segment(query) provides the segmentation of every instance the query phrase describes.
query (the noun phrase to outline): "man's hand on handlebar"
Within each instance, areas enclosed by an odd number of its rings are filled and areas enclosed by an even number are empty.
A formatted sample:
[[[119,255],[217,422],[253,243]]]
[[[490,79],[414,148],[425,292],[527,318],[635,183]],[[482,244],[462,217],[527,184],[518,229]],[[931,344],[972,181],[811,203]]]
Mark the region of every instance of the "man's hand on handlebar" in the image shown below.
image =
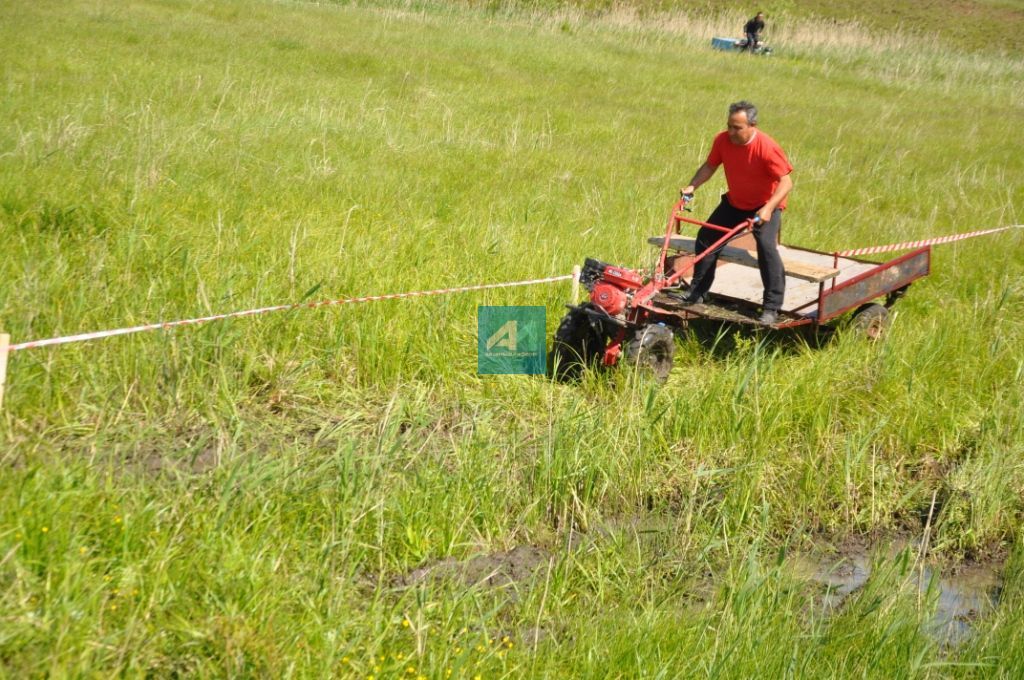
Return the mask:
[[[694,191],[691,185],[680,190],[680,200],[677,206],[688,212],[692,211],[688,204],[694,199],[693,191]]]
[[[773,209],[768,209],[766,205],[758,211],[754,219],[754,226],[758,227],[770,221],[772,217]]]

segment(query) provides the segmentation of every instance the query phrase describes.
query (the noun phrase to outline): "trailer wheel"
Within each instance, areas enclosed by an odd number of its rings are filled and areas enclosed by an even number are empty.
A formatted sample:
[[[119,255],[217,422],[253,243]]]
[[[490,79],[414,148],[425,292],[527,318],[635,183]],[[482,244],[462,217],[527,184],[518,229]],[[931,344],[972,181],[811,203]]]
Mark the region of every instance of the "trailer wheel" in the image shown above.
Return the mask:
[[[880,339],[888,327],[889,310],[883,305],[875,303],[869,303],[863,305],[856,310],[853,316],[853,327],[872,341]]]
[[[595,328],[590,317],[583,308],[575,308],[570,310],[562,320],[554,335],[552,349],[549,358],[549,374],[558,381],[577,380],[584,368],[595,366],[605,350],[605,341],[604,334]]]
[[[675,349],[674,334],[668,327],[658,324],[651,324],[638,329],[631,340],[625,346],[625,357],[629,363],[643,370],[650,370],[659,382],[663,382],[667,379],[672,367]]]

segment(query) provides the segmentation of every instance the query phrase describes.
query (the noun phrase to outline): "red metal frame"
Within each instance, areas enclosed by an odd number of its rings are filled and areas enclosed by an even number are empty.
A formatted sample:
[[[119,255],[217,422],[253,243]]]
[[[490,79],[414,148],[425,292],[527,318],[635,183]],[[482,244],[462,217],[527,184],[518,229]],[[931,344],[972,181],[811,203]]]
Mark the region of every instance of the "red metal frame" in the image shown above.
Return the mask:
[[[746,220],[732,228],[725,227],[681,216],[679,212],[687,202],[684,198],[674,205],[669,217],[660,257],[656,265],[654,277],[634,295],[634,306],[656,310],[647,306],[647,302],[661,289],[672,285],[685,274],[693,270],[696,264],[743,231],[752,228],[754,224],[753,218]],[[664,267],[672,235],[679,232],[679,222],[685,222],[709,228],[724,233],[722,237],[687,263],[686,267],[664,279]]]

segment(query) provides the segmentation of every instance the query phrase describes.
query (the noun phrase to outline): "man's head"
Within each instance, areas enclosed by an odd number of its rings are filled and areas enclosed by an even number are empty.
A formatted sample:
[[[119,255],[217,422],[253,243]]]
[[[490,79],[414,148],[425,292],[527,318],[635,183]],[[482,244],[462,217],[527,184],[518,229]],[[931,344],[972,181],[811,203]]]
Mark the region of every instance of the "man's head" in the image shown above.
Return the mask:
[[[745,145],[755,136],[757,121],[757,107],[748,101],[743,100],[730,105],[727,126],[727,130],[731,143],[739,145]]]
[[[758,12],[755,18],[759,20],[763,20],[764,18],[764,13],[762,12]]]

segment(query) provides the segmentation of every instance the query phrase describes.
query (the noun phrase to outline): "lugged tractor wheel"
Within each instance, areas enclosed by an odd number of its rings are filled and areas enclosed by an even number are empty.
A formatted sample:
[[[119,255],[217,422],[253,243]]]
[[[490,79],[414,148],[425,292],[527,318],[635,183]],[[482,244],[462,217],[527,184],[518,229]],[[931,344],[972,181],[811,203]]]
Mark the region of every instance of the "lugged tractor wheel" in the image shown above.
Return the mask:
[[[577,308],[569,311],[563,319],[555,333],[549,360],[550,375],[559,381],[576,380],[585,368],[595,366],[603,355],[606,344],[604,334],[597,327],[584,309]]]
[[[885,333],[889,324],[889,309],[879,303],[869,303],[863,305],[856,310],[853,316],[853,326],[857,332],[862,334],[872,341],[880,339]]]
[[[649,370],[659,382],[663,382],[667,379],[672,367],[675,349],[674,334],[668,327],[658,324],[651,324],[636,330],[634,336],[625,346],[625,356],[628,362],[642,370]]]

